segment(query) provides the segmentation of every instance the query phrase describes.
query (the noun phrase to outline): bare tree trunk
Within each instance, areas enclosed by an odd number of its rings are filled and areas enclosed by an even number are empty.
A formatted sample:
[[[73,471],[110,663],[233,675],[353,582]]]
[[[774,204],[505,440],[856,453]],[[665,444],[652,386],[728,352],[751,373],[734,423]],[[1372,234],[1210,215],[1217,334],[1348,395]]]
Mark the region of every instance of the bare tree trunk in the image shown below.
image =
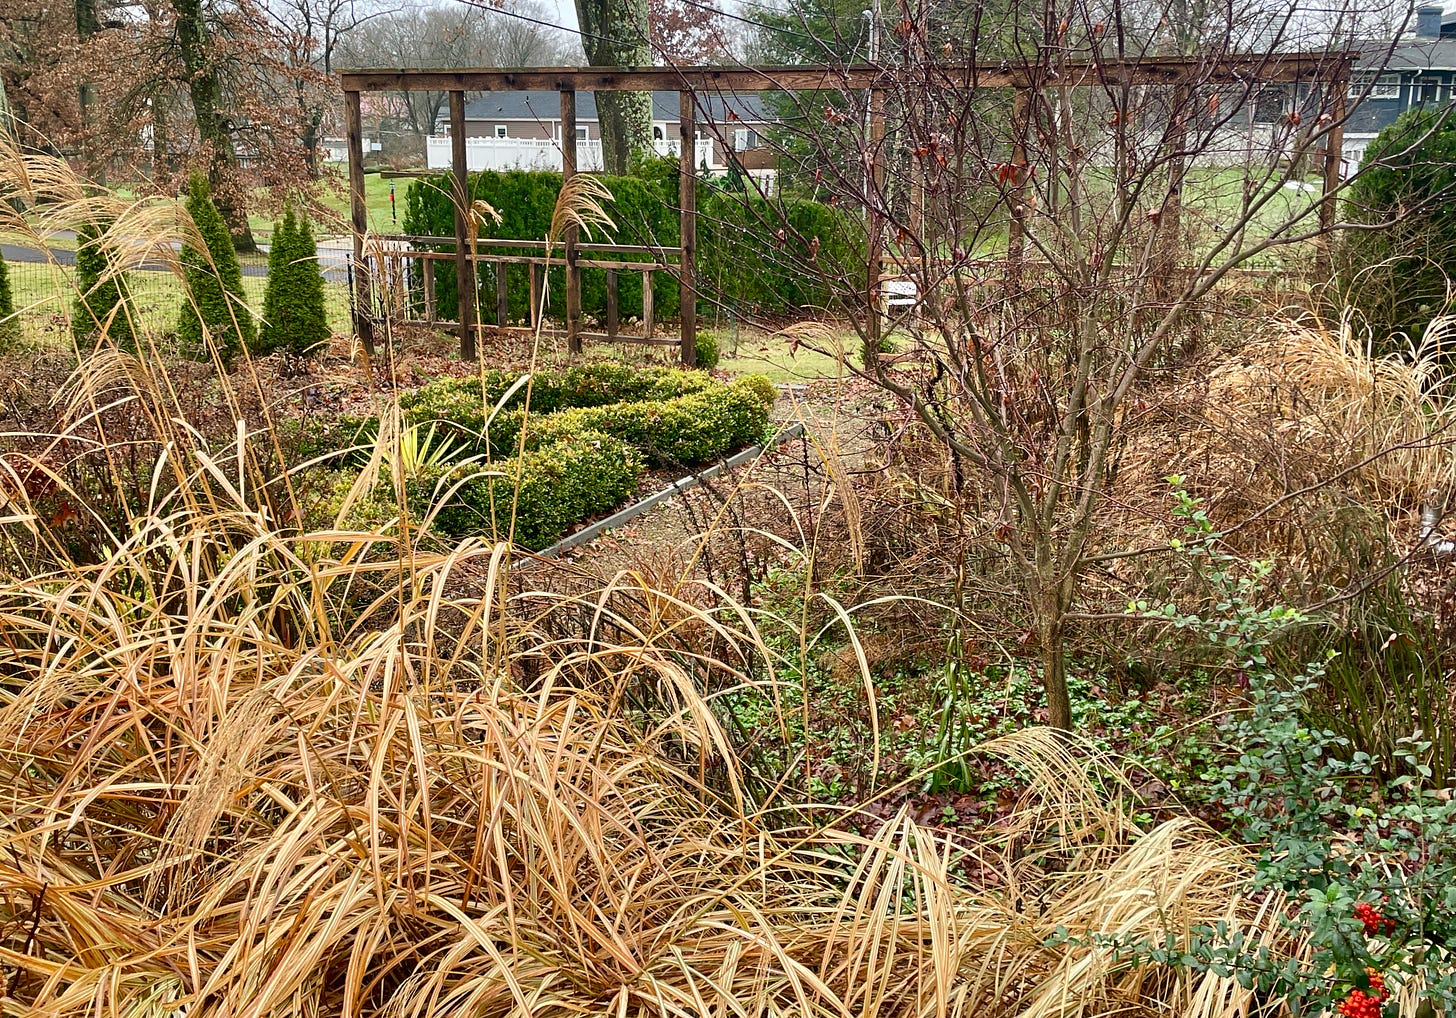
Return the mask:
[[[1037,631],[1044,685],[1049,713],[1048,724],[1055,728],[1069,731],[1073,727],[1065,658],[1065,606],[1061,603],[1057,586],[1053,584],[1050,589],[1043,589],[1033,610]]]
[[[632,153],[650,151],[652,142],[652,107],[650,93],[609,92],[597,95],[597,104],[602,134],[604,168],[609,174],[624,175],[630,170]]]
[[[1070,730],[1072,725],[1070,700],[1066,674],[1065,655],[1066,613],[1070,605],[1073,586],[1066,577],[1057,576],[1059,559],[1052,534],[1034,533],[1028,536],[1033,546],[1034,562],[1023,562],[1023,572],[1037,640],[1049,713],[1048,724],[1062,730]]]
[[[12,122],[12,115],[4,83],[3,77],[0,77],[0,137],[7,138],[13,141],[18,141]]]
[[[101,29],[96,0],[76,0],[74,8],[77,39],[84,44]],[[81,125],[84,132],[93,119],[91,111],[96,101],[94,86],[88,81],[83,80],[78,87],[78,101]],[[88,138],[83,154],[90,173],[94,175],[98,183],[105,184],[105,162],[97,160],[92,139]]]
[[[647,0],[576,0],[584,50],[589,63],[594,66],[646,66],[652,63]],[[650,93],[624,92],[607,92],[596,95],[602,135],[604,167],[608,173],[621,175],[628,171],[633,153],[652,151],[652,103]]]
[[[178,44],[200,140],[210,151],[208,178],[214,201],[228,226],[236,249],[240,251],[256,251],[257,247],[248,224],[245,204],[239,200],[232,171],[236,168],[236,155],[228,121],[221,108],[221,86],[209,52],[209,36],[201,0],[176,0]]]

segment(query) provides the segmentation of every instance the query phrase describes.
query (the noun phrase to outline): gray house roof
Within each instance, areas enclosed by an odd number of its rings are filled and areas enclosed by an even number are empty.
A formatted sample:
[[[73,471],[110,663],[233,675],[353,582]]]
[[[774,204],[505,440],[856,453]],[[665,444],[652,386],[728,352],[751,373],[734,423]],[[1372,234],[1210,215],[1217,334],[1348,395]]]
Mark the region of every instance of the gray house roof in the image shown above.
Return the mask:
[[[560,119],[560,93],[553,91],[485,92],[466,103],[465,120],[488,121],[516,120],[554,122]],[[736,120],[748,123],[768,123],[761,96],[753,93],[727,95],[699,96],[697,105],[700,119],[706,114],[711,121],[721,124]],[[677,92],[659,91],[652,93],[655,120],[677,122],[679,115],[679,97]],[[578,92],[577,97],[577,119],[579,123],[596,122],[598,117],[594,92]]]
[[[1356,70],[1380,68],[1388,73],[1434,70],[1456,71],[1456,36],[1433,39],[1415,39],[1400,42],[1392,47],[1389,42],[1371,42],[1361,46],[1361,56],[1356,62]]]

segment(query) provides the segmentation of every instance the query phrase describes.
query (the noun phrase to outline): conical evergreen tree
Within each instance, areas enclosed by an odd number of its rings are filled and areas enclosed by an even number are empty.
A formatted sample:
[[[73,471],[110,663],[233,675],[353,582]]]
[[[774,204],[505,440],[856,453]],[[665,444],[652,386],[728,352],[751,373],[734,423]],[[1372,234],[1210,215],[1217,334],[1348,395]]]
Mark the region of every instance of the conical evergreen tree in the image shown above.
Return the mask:
[[[264,300],[263,321],[255,351],[261,355],[283,350],[302,355],[326,341],[330,335],[324,303],[324,281],[317,260],[317,248],[306,215],[296,214],[290,205],[275,228],[269,255],[269,276]]]
[[[113,269],[111,252],[101,241],[103,227],[88,222],[77,231],[77,283],[78,295],[73,308],[72,323],[73,334],[78,342],[89,343],[103,330],[121,349],[135,348],[130,296],[124,274]]]
[[[20,331],[18,320],[12,317],[15,311],[13,293],[10,280],[8,267],[2,253],[0,253],[0,349],[18,340]],[[3,107],[0,107],[0,117],[4,116]]]
[[[187,244],[183,249],[182,257],[187,293],[179,315],[178,336],[183,351],[199,357],[206,357],[208,350],[203,327],[226,364],[242,347],[252,348],[257,339],[251,313],[246,306],[240,267],[227,226],[211,199],[205,176],[195,172],[189,179],[186,207],[206,245],[205,252]]]

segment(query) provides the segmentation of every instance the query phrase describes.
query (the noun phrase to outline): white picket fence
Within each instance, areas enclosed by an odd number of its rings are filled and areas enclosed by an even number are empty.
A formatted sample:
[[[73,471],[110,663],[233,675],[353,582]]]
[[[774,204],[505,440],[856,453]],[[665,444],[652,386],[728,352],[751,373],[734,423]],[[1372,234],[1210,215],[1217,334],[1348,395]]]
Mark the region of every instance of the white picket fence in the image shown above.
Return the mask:
[[[550,139],[536,139],[468,137],[466,141],[466,161],[468,170],[562,170],[562,153],[558,142]],[[427,166],[434,170],[449,169],[452,164],[452,139],[448,136],[430,136],[427,140]],[[578,167],[585,171],[601,171],[604,167],[601,140],[577,142]],[[714,165],[712,140],[697,139],[695,149],[695,165],[701,166],[705,161],[711,169],[721,169]],[[659,155],[676,156],[680,150],[680,142],[673,140],[655,141],[654,146]]]

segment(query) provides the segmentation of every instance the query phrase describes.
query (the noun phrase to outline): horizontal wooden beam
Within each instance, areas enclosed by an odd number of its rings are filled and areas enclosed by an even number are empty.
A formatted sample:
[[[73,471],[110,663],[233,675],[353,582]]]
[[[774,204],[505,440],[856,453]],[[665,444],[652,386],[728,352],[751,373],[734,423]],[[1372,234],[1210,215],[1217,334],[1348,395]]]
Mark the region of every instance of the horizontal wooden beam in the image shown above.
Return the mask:
[[[584,252],[618,254],[640,254],[658,256],[677,255],[681,249],[675,246],[655,246],[605,243],[582,243],[577,245],[577,249]],[[373,244],[382,245],[390,242],[420,244],[453,245],[456,241],[453,237],[398,234],[376,234],[370,239]],[[548,243],[544,240],[498,238],[477,238],[476,248],[494,247],[506,249],[545,250]],[[385,253],[402,255],[413,253],[405,251],[388,251]]]
[[[582,67],[432,70],[412,69],[359,69],[339,72],[343,91],[615,91],[688,90],[702,93],[889,88],[934,84],[966,88],[1034,87],[1052,82],[1083,85],[1191,82],[1221,83],[1244,82],[1283,83],[1342,78],[1360,54],[1353,51],[1250,54],[1230,57],[1160,57],[1015,63],[1007,61],[911,68],[815,65],[751,67]]]

